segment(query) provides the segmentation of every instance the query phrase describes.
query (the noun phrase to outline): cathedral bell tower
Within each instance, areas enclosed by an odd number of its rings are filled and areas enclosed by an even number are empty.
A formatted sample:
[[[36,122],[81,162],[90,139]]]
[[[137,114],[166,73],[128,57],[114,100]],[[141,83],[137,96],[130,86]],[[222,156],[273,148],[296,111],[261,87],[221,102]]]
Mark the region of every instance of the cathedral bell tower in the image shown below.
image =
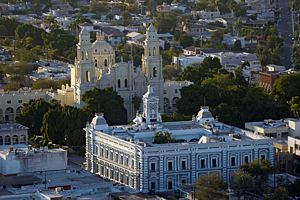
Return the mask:
[[[144,42],[144,53],[142,57],[142,70],[147,80],[147,85],[151,85],[153,89],[154,94],[159,97],[159,111],[163,113],[163,89],[164,84],[162,68],[162,58],[160,54],[160,46],[156,28],[151,24],[147,29],[146,34],[146,39]]]
[[[151,85],[148,85],[147,91],[143,97],[143,117],[146,121],[146,124],[155,123],[160,123],[161,121],[161,116],[159,112],[159,100],[158,96],[156,96]]]
[[[71,72],[71,85],[73,86],[74,90],[74,97],[75,105],[79,107],[83,105],[82,99],[82,95],[87,91],[93,89],[94,86],[95,88],[95,71],[94,64],[92,58],[91,49],[90,34],[86,27],[83,27],[79,35],[79,42],[77,45],[77,56],[75,59],[75,63],[73,67],[72,65]]]

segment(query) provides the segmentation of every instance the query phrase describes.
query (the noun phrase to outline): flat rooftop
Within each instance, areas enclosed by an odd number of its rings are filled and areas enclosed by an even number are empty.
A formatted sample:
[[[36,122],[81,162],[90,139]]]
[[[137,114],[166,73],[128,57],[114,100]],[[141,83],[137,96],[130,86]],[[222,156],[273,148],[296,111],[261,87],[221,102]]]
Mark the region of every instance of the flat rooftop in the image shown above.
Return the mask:
[[[154,144],[154,139],[155,133],[160,132],[166,132],[170,133],[173,138],[180,141],[173,143],[167,143],[171,145],[186,143],[194,144],[197,143],[227,142],[232,141],[243,141],[247,140],[251,141],[261,139],[266,139],[266,137],[260,136],[245,130],[235,127],[219,122],[214,122],[206,125],[202,125],[195,121],[179,121],[177,122],[166,122],[162,123],[143,126],[139,125],[110,126],[108,130],[103,132],[104,133],[118,138],[130,142],[134,142],[136,141],[141,142],[148,146],[163,145],[161,144]],[[101,134],[102,132],[94,130],[96,133]],[[206,139],[202,139],[202,137],[206,137]],[[89,127],[92,129],[92,126]]]
[[[265,129],[272,128],[282,128],[287,127],[287,121],[283,120],[264,120],[266,121],[253,122],[249,122],[245,123],[245,126],[248,127],[250,126],[257,127]]]

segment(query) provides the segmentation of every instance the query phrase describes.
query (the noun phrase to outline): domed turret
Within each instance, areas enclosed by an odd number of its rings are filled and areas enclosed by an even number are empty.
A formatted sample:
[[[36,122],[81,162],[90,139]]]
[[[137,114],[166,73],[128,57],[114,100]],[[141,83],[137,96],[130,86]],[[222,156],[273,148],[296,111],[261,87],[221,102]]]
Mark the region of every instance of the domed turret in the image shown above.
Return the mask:
[[[103,132],[107,131],[109,127],[104,117],[103,113],[96,113],[94,118],[92,120],[91,124],[93,128],[97,131],[99,131]]]
[[[212,114],[209,110],[209,107],[205,106],[204,106],[200,108],[202,109],[198,112],[198,113],[196,118],[198,122],[201,122],[199,123],[203,124],[207,122],[214,122],[215,120]]]

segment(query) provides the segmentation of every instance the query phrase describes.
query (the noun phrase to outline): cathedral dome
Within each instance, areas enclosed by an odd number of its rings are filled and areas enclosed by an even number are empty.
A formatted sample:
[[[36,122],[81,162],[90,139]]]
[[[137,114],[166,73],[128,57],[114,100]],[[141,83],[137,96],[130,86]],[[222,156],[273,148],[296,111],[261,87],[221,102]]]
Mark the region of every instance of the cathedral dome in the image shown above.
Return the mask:
[[[93,42],[92,46],[92,50],[93,54],[114,54],[114,50],[112,46],[106,41],[104,37],[101,33],[97,32],[97,36],[95,37],[97,37],[96,41]]]

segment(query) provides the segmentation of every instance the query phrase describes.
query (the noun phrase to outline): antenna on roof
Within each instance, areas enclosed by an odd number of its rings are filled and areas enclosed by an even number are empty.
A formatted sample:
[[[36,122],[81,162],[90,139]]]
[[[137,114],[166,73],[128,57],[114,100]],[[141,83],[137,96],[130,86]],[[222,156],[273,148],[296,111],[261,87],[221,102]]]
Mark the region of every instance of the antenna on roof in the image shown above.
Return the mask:
[[[100,110],[101,107],[99,103],[96,105],[98,106],[97,113],[98,113],[102,112]]]

